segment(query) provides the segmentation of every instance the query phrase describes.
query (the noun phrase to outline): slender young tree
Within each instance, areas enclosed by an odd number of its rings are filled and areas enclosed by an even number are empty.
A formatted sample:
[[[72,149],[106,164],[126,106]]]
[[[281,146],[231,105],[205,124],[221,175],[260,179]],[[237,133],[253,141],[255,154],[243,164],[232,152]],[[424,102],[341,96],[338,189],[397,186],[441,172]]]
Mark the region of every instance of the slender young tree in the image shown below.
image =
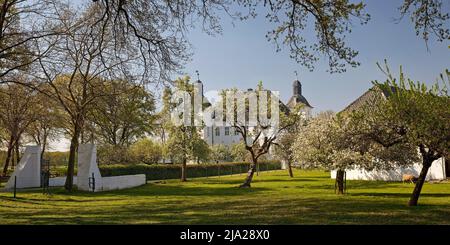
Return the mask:
[[[165,148],[169,149],[168,156],[175,161],[181,164],[181,181],[183,182],[187,180],[187,162],[190,160],[198,161],[207,158],[208,151],[206,146],[206,142],[200,137],[200,130],[204,127],[188,123],[186,124],[183,122],[178,125],[173,122],[172,119],[165,118],[164,125],[163,127],[167,129],[169,137],[168,137]],[[186,77],[177,79],[174,83],[177,91],[185,93],[186,97],[181,98],[173,97],[173,94],[167,90],[165,94],[165,102],[168,103],[165,108],[171,111],[176,107],[182,105],[187,105],[186,109],[176,116],[184,119],[187,121],[193,122],[194,116],[194,97],[195,90],[194,86],[190,81],[190,77],[186,76]]]
[[[294,156],[293,145],[297,136],[296,132],[298,132],[300,127],[305,125],[309,119],[307,118],[301,117],[299,121],[295,124],[287,128],[283,135],[282,133],[276,143],[275,154],[277,157],[284,161],[287,165],[288,172],[290,177],[294,177],[293,172],[292,166],[295,161]],[[301,111],[301,108],[296,110]]]
[[[60,129],[64,127],[64,119],[63,113],[60,106],[56,101],[52,100],[42,93],[36,94],[37,98],[35,106],[39,112],[35,121],[28,127],[26,131],[26,135],[31,138],[34,142],[41,147],[41,159],[43,159],[44,155],[48,148],[50,141],[56,139],[60,134]]]
[[[235,131],[241,135],[245,150],[249,153],[251,161],[248,172],[243,184],[239,186],[243,188],[251,187],[251,183],[258,166],[258,160],[269,152],[272,146],[277,144],[278,137],[298,122],[301,118],[299,111],[300,107],[290,111],[279,100],[278,96],[271,92],[263,88],[262,82],[260,82],[255,93],[248,91],[246,93],[240,92],[235,89],[222,91],[221,98],[222,96],[223,106],[219,103],[214,112],[216,116],[215,121],[217,123],[224,119]]]
[[[34,93],[28,88],[15,84],[3,84],[0,88],[0,124],[6,133],[7,149],[5,162],[4,162],[2,174],[6,175],[15,151],[16,153],[16,160],[19,160],[18,149],[22,136],[32,123],[36,121],[40,113],[38,108],[36,106],[37,102],[36,93]],[[16,79],[24,79],[23,77],[19,77]]]

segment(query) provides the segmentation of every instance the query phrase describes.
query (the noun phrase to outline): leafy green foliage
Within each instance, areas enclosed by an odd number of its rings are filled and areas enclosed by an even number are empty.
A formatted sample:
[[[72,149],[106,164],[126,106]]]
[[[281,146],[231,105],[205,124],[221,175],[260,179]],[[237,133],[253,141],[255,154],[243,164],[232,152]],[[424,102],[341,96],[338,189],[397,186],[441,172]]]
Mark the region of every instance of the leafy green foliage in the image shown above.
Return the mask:
[[[181,176],[181,164],[156,164],[150,165],[138,164],[124,165],[116,164],[114,165],[103,165],[99,167],[102,174],[102,176],[113,176],[139,174],[146,174],[147,180],[177,179]],[[201,164],[187,165],[187,177],[190,178],[223,175],[227,175],[247,172],[248,170],[249,163],[243,162],[238,162],[234,163],[223,163]],[[269,161],[271,162],[260,162],[260,171],[273,170],[282,168],[279,162]]]
[[[241,141],[240,143],[234,144],[231,147],[231,154],[233,158],[234,161],[251,161],[251,157],[249,152],[247,151],[245,147],[245,143]]]
[[[209,156],[209,150],[206,142],[202,139],[200,134],[201,126],[174,125],[168,117],[162,122],[163,126],[170,136],[165,143],[166,155],[176,163],[184,163],[189,160],[198,161],[196,162],[205,161]],[[191,96],[191,103],[194,103],[194,86],[190,81],[190,77],[186,76],[187,77],[179,78],[175,82],[176,89],[186,92]],[[176,106],[179,101],[172,101],[172,93],[166,89],[164,100],[165,103],[164,108],[165,113],[167,113]],[[191,108],[192,122],[194,115],[194,107],[192,104]],[[180,117],[184,116],[182,113]]]
[[[118,145],[102,144],[97,146],[97,159],[99,164],[109,164],[128,163],[132,163],[131,160],[129,152],[129,147],[122,146]]]
[[[128,146],[138,139],[143,137],[152,131],[152,126],[156,118],[155,113],[155,102],[152,94],[141,85],[136,85],[128,81],[120,80],[107,81],[103,89],[104,95],[96,99],[96,103],[89,112],[88,120],[92,121],[94,128],[95,136],[97,140],[104,144],[109,144],[115,146]]]
[[[430,89],[425,83],[417,82],[405,77],[401,68],[398,80],[392,75],[386,62],[384,70],[379,64],[380,69],[389,77],[385,83],[374,82],[375,86],[373,92],[378,94],[380,98],[370,103],[365,103],[360,109],[353,113],[352,124],[357,126],[354,132],[361,141],[371,145],[380,146],[385,150],[372,153],[379,158],[400,158],[412,160],[417,157],[417,148],[422,158],[422,169],[408,205],[416,206],[428,171],[434,161],[442,157],[448,157],[450,150],[450,99],[448,88],[450,81],[450,74],[447,70],[444,75],[440,76],[441,85],[437,82]],[[402,147],[411,150],[407,151],[398,151]],[[395,154],[385,154],[389,151]]]
[[[448,89],[450,85],[450,72],[446,69],[445,74],[441,74],[440,79],[441,84],[437,81],[433,86],[429,87],[424,82],[417,82],[405,77],[400,67],[400,76],[398,81],[390,72],[386,63],[386,72],[388,76],[388,80],[384,83],[375,82],[376,86],[380,87],[382,90],[389,91],[388,100],[382,105],[384,109],[384,113],[390,116],[383,121],[398,129],[395,133],[406,141],[417,146],[427,148],[427,151],[439,157],[448,155],[450,150],[450,94]]]
[[[132,162],[136,163],[140,163],[149,164],[159,163],[163,156],[162,153],[162,149],[161,145],[147,138],[146,139],[142,139],[138,141],[132,145],[131,146],[129,150],[129,154]]]
[[[210,155],[210,159],[215,162],[228,162],[232,160],[232,154],[230,149],[231,148],[225,145],[219,144],[218,145],[214,145],[210,147],[211,150]]]
[[[345,112],[338,115],[327,113],[322,113],[313,119],[304,126],[299,128],[295,142],[292,147],[294,157],[304,168],[313,168],[322,167],[331,170],[346,170],[358,167],[369,170],[374,169],[389,169],[397,166],[401,164],[412,164],[417,158],[415,154],[415,149],[409,145],[398,145],[392,148],[379,145],[365,140],[360,133],[365,125],[358,121],[352,120]]]
[[[430,35],[436,37],[438,41],[450,40],[450,31],[448,25],[448,21],[450,18],[449,12],[445,12],[445,9],[449,7],[448,2],[446,3],[440,0],[404,0],[403,4],[399,9],[401,13],[402,19],[405,15],[410,14],[410,19],[414,24],[417,36],[421,35],[424,40],[428,42]]]

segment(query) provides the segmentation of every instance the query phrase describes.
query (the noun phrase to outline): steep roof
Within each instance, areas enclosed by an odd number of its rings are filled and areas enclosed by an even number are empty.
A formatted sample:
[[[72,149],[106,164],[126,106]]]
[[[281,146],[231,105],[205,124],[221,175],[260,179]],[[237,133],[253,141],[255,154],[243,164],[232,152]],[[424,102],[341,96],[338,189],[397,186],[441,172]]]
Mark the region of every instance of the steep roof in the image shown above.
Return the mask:
[[[308,107],[313,108],[309,103],[306,98],[302,95],[293,95],[289,100],[287,104],[288,107],[291,108],[292,108],[299,104],[303,104]]]
[[[395,87],[389,87],[390,91],[384,87],[382,89],[378,86],[373,86],[359,97],[351,103],[345,108],[341,111],[352,111],[356,109],[357,109],[364,104],[374,104],[380,97],[386,99],[387,98],[392,94],[390,93],[395,93],[396,91]]]
[[[287,104],[288,108],[292,109],[293,108],[299,104],[302,104],[306,106],[306,107],[313,108],[309,103],[306,98],[302,95],[302,85],[300,81],[298,80],[294,80],[292,86],[292,95]]]

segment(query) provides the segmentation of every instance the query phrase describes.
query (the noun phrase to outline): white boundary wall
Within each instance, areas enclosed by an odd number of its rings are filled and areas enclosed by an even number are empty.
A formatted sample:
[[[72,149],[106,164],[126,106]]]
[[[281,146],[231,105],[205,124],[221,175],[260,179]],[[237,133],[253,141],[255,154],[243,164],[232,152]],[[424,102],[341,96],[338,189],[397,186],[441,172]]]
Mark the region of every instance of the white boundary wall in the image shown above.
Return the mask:
[[[146,184],[146,178],[145,174],[139,174],[137,175],[129,175],[117,176],[105,177],[101,177],[102,183],[101,190],[97,189],[96,191],[102,191],[117,190],[130,188]],[[49,186],[53,187],[64,186],[67,177],[56,177],[49,180]],[[75,175],[73,181],[74,185],[78,185],[78,179]]]
[[[58,177],[50,178],[49,181],[49,186],[52,187],[56,187],[63,186],[65,185],[66,177],[67,176],[62,176],[64,177]],[[77,178],[75,175],[73,178],[73,184],[76,185],[77,185]]]
[[[126,175],[120,176],[102,177],[102,181],[103,185],[102,187],[102,191],[116,190],[130,188],[143,185],[146,184],[146,178],[145,174],[140,174],[136,175]]]
[[[95,180],[95,192],[104,191],[125,189],[140,186],[146,184],[146,178],[145,174],[102,177],[97,164],[96,147],[94,144],[81,144],[78,148],[78,162],[77,164],[78,168],[77,175],[72,182],[77,186],[79,190],[88,191],[93,191],[89,186],[89,178],[91,178],[93,173]],[[66,177],[50,178],[49,186],[64,186]]]
[[[40,165],[41,157],[41,150],[40,146],[26,146],[25,151],[19,163],[11,176],[5,186],[5,189],[14,189],[14,182],[16,176],[17,178],[16,188],[27,188],[40,187],[41,183],[41,163]]]
[[[348,180],[370,180],[393,181],[402,181],[403,174],[410,174],[418,177],[422,168],[422,164],[417,163],[411,166],[399,167],[395,169],[391,170],[377,170],[369,171],[362,169],[358,168],[350,170],[346,170],[346,176]],[[434,161],[430,168],[426,177],[426,181],[433,180],[441,180],[445,179],[450,176],[446,176],[445,165],[445,158],[441,158],[435,161]],[[331,178],[335,179],[336,175],[336,171],[331,171]]]

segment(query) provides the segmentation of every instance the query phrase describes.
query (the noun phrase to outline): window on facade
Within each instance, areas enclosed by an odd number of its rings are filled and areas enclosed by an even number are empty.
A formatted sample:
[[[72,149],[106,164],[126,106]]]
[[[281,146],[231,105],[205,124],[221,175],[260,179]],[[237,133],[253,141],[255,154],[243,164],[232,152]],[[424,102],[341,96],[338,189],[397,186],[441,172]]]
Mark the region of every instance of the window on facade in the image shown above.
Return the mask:
[[[234,135],[239,135],[239,134],[238,130],[234,129]]]
[[[225,134],[226,136],[230,135],[230,127],[225,127]]]
[[[215,134],[216,136],[220,136],[220,128],[215,128]]]
[[[207,126],[206,131],[207,137],[211,136],[210,135],[210,128],[208,127]]]

